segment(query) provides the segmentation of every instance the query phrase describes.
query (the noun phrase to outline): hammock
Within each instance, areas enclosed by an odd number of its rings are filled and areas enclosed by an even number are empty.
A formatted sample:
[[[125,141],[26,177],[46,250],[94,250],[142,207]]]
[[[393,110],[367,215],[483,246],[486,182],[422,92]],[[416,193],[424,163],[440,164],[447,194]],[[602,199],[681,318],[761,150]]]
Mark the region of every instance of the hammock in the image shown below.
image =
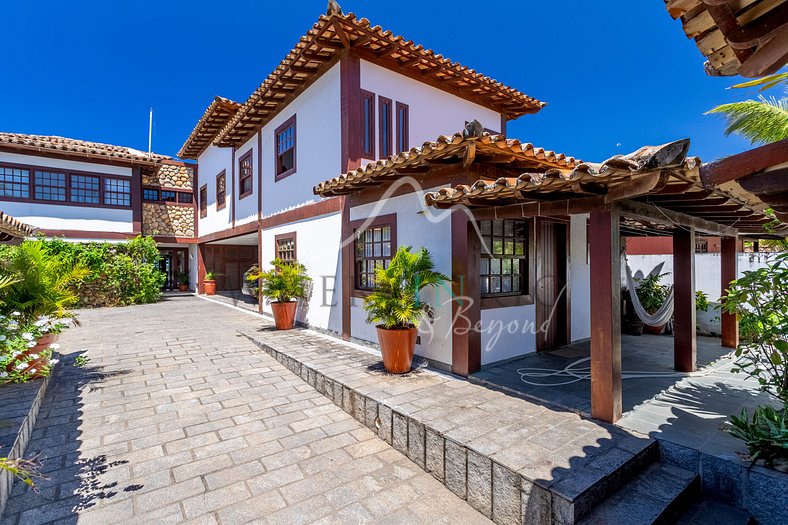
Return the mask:
[[[649,314],[643,307],[636,293],[637,285],[632,276],[630,268],[626,264],[627,284],[632,305],[637,315],[642,322],[649,326],[660,326],[668,323],[672,317],[674,310],[674,285],[670,286],[669,292],[662,306],[653,314]]]

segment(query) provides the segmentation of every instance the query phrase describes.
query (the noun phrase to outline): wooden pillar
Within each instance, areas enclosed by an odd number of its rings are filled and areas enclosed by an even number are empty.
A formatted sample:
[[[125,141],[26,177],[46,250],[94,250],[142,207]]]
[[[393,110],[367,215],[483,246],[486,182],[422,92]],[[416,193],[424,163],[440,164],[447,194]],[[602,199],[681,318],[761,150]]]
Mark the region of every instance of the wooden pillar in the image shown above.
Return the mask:
[[[695,244],[695,231],[693,227],[680,227],[673,231],[674,289],[674,369],[681,372],[692,372],[696,370],[697,354],[695,291],[695,268],[694,264]]]
[[[592,212],[590,218],[590,303],[591,341],[591,397],[592,417],[612,423],[621,418],[622,408],[621,371],[621,265],[619,218],[619,211],[615,208]]]
[[[467,215],[463,210],[453,210],[451,217],[452,290],[454,298],[452,302],[452,372],[465,377],[481,369],[481,334],[478,329],[481,315],[480,280],[480,240]]]
[[[263,245],[262,247],[263,231],[261,222],[258,218],[257,252],[258,258],[258,269],[262,271],[263,265]],[[257,283],[258,289],[258,313],[263,314],[263,305],[264,299],[262,295],[262,289],[260,279]]]
[[[204,285],[204,277],[206,272],[205,259],[205,250],[206,252],[205,244],[197,244],[197,293],[201,294],[205,294]]]
[[[737,251],[738,241],[737,237],[723,237],[721,240],[721,292],[724,296],[729,287],[730,283],[738,277],[738,255]],[[738,320],[736,314],[729,314],[723,311],[720,316],[721,318],[721,338],[723,347],[734,348],[738,347],[739,337],[739,333]]]
[[[341,222],[341,240],[343,244],[341,246],[341,285],[342,289],[341,300],[341,320],[342,338],[349,341],[351,337],[351,295],[353,288],[353,281],[354,277],[353,268],[355,258],[354,249],[354,240],[353,232],[350,221],[350,204],[348,196],[341,196],[342,201]]]

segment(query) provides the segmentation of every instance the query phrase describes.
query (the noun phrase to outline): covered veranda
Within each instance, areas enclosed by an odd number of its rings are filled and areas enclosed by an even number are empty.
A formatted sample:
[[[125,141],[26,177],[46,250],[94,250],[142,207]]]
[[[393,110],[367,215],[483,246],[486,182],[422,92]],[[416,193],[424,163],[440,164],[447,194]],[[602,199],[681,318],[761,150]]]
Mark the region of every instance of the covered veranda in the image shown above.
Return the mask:
[[[622,377],[623,364],[648,368],[648,360],[637,359],[638,352],[633,343],[622,355],[622,241],[623,235],[672,236],[674,259],[674,317],[672,339],[664,336],[653,346],[655,353],[669,341],[673,353],[667,356],[674,372],[685,374],[696,372],[699,365],[696,329],[694,250],[696,235],[722,237],[721,284],[724,290],[737,275],[737,240],[739,236],[767,237],[777,233],[769,233],[763,228],[774,219],[766,213],[770,190],[754,192],[757,177],[775,177],[774,173],[755,173],[749,168],[746,175],[726,175],[724,188],[714,181],[708,171],[702,173],[699,159],[688,157],[689,141],[683,140],[657,147],[645,147],[629,155],[613,157],[602,163],[574,162],[570,169],[527,170],[516,176],[510,176],[512,162],[498,160],[498,167],[477,182],[443,189],[426,195],[427,205],[451,210],[458,231],[453,233],[453,245],[461,244],[463,249],[453,250],[454,275],[468,275],[462,295],[478,300],[478,285],[472,278],[478,265],[478,240],[472,221],[509,218],[562,217],[588,213],[588,256],[590,264],[590,340],[587,344],[588,380],[583,382],[588,394],[591,416],[613,423],[621,418],[624,407]],[[707,364],[738,345],[738,326],[735,316],[722,313],[722,336],[720,340],[703,341],[702,363]],[[463,369],[455,371],[469,375],[480,370],[480,345],[472,333],[463,329],[466,339],[453,347],[455,360]],[[776,226],[780,233],[785,231],[784,216],[778,213]],[[763,164],[778,165],[782,149]],[[461,321],[473,325],[479,318],[470,307],[470,317]],[[465,134],[471,150],[476,140],[491,140],[482,135],[475,139]],[[665,354],[663,347],[661,364],[651,364],[665,373]],[[704,351],[707,345],[722,347],[717,353]],[[502,136],[492,142],[512,143]],[[545,361],[548,357],[536,354],[535,358]]]

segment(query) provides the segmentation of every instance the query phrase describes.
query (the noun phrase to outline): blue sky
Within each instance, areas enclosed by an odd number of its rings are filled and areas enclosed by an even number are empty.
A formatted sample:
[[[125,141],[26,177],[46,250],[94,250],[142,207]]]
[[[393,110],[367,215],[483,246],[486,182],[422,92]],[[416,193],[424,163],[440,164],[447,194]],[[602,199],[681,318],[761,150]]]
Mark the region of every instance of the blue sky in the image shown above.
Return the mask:
[[[600,160],[617,153],[627,153],[645,144],[657,144],[685,137],[692,138],[692,152],[707,161],[747,149],[748,143],[737,137],[724,138],[722,119],[702,114],[717,104],[756,96],[750,91],[724,89],[741,79],[708,77],[703,71],[703,58],[675,21],[668,16],[662,0],[534,0],[496,3],[490,9],[477,2],[417,0],[363,2],[340,0],[342,8],[544,101],[549,105],[537,115],[528,115],[510,123],[508,135],[587,160]],[[154,151],[174,156],[215,94],[243,102],[325,10],[326,0],[275,2],[264,0],[55,1],[31,2],[13,0],[4,3],[3,53],[0,62],[0,131],[59,135],[147,149],[148,107],[154,107]]]

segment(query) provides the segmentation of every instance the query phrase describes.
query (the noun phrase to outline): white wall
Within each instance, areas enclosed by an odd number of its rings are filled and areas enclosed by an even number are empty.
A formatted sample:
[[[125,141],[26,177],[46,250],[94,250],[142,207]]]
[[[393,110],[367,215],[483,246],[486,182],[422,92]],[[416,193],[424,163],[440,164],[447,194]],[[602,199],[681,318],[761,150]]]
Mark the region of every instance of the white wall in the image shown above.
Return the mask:
[[[235,215],[235,222],[236,226],[257,220],[259,186],[258,173],[258,135],[254,134],[247,142],[237,149],[235,156],[235,177],[232,183],[236,208]],[[240,192],[238,183],[239,169],[238,167],[239,159],[252,150],[253,172],[253,193],[240,200],[239,197]]]
[[[133,232],[133,216],[131,208],[123,209],[82,206],[71,206],[54,203],[12,202],[0,199],[0,210],[26,223],[38,228],[50,229],[128,233]],[[0,152],[0,162],[19,164],[35,167],[45,167],[66,170],[71,170],[131,178],[132,168],[86,162]]]
[[[536,351],[536,311],[535,304],[528,305],[489,309],[483,309],[481,313],[482,330],[481,343],[481,350],[482,365],[485,365]]]
[[[340,259],[341,213],[334,213],[265,230],[262,235],[262,257],[264,268],[270,268],[269,262],[275,258],[275,236],[286,233],[295,232],[297,258],[300,263],[304,264],[309,275],[312,279],[311,296],[306,304],[299,304],[296,319],[311,326],[330,330],[340,333],[342,329],[341,308],[341,292],[342,288]],[[264,303],[264,311],[270,313],[270,305]]]
[[[198,207],[200,188],[207,183],[208,198],[207,214],[205,218],[199,218],[199,235],[202,236],[224,230],[231,227],[232,192],[233,187],[232,174],[232,148],[221,148],[211,145],[198,157],[198,183],[195,189],[195,197]],[[217,211],[216,194],[216,177],[224,169],[226,174],[226,205],[224,209]]]
[[[570,274],[570,324],[571,340],[576,341],[590,338],[590,269],[587,238],[587,226],[588,214],[581,215],[571,215],[570,220],[570,258],[569,262]]]
[[[351,221],[378,215],[397,213],[397,246],[413,246],[414,250],[425,247],[430,251],[434,261],[436,270],[450,276],[451,272],[451,222],[447,213],[445,219],[434,223],[427,219],[425,214],[419,213],[424,209],[423,196],[417,192],[392,198],[376,210],[377,203],[372,203],[350,209]],[[422,299],[432,305],[435,310],[435,319],[431,325],[420,327],[420,343],[416,347],[416,354],[428,358],[447,364],[451,364],[451,323],[452,319],[451,302],[451,289],[427,290],[423,292]],[[366,323],[366,314],[361,307],[362,301],[359,297],[351,300],[351,336],[377,343],[377,337],[375,327]]]
[[[434,141],[439,135],[449,135],[463,130],[467,121],[478,120],[487,128],[500,133],[501,122],[499,113],[436,88],[362,59],[360,64],[361,88],[376,94],[375,107],[376,112],[375,127],[376,138],[375,142],[376,152],[379,145],[379,132],[378,97],[383,96],[392,100],[395,106],[397,101],[409,105],[409,147],[420,146],[427,141]],[[396,115],[392,114],[392,133],[396,128]]]

